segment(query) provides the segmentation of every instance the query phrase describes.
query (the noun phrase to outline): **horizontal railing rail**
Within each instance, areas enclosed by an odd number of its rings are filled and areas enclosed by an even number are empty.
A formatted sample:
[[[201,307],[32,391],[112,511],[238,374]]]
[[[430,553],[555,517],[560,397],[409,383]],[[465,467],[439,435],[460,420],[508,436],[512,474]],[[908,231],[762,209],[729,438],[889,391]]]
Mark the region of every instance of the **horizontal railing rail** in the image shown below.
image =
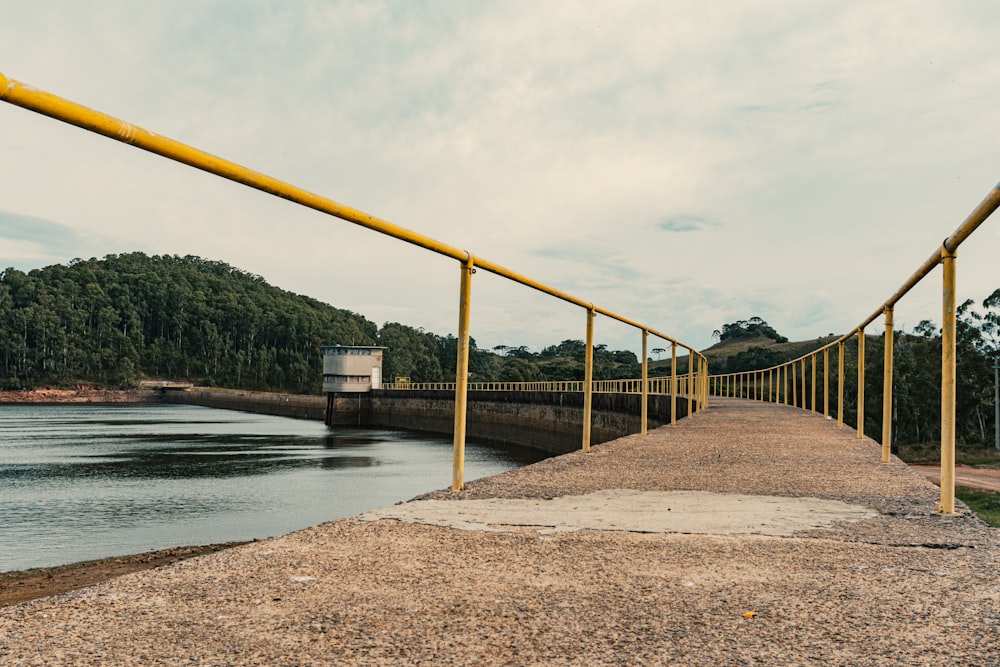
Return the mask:
[[[470,382],[466,384],[467,391],[528,392],[560,392],[575,393],[584,392],[586,382],[579,380],[568,381]],[[688,376],[647,378],[644,393],[670,396],[672,384],[677,387],[676,395],[687,396]],[[592,391],[596,393],[643,393],[643,379],[619,379],[615,380],[592,380]],[[381,386],[382,390],[423,391],[455,391],[457,384],[452,382],[420,382],[404,381],[402,382],[383,382]]]
[[[906,294],[940,264],[943,269],[942,315],[941,446],[941,498],[938,511],[954,513],[956,344],[957,309],[956,280],[957,251],[960,245],[1000,207],[1000,185],[996,185],[931,256],[904,282],[902,286],[869,316],[845,335],[787,362],[768,368],[737,373],[709,375],[708,382],[710,396],[731,396],[781,403],[817,412],[817,360],[822,354],[823,398],[823,415],[830,417],[830,351],[836,348],[838,356],[837,401],[838,425],[844,426],[844,372],[845,344],[857,337],[857,411],[856,438],[864,438],[865,408],[865,328],[880,317],[884,317],[882,448],[880,462],[889,462],[891,453],[894,335],[893,308]]]
[[[460,262],[460,287],[452,490],[464,489],[464,453],[466,425],[470,311],[471,305],[471,278],[477,269],[482,269],[582,308],[586,310],[586,347],[582,447],[585,452],[590,450],[593,365],[593,328],[595,315],[599,314],[638,329],[642,334],[643,379],[647,377],[647,342],[650,334],[670,343],[675,361],[678,347],[688,349],[689,382],[694,389],[689,395],[688,415],[698,411],[707,403],[707,359],[695,349],[649,326],[521,274],[470,252],[437,240],[238,164],[152,132],[133,124],[29,86],[0,74],[0,100],[207,172],[389,236]],[[641,420],[643,434],[647,429],[647,405],[643,400]]]

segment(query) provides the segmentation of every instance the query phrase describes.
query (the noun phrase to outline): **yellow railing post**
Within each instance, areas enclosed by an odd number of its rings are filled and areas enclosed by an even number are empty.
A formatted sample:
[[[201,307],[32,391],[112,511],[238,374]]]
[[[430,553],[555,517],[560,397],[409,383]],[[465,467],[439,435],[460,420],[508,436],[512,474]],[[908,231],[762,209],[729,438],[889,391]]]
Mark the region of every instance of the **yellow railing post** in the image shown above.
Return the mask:
[[[844,343],[842,340],[838,342],[838,426],[842,427],[844,423],[844,384],[845,378],[844,371],[845,349]]]
[[[671,406],[671,424],[676,424],[677,396],[677,346],[677,342],[671,342],[671,373],[670,384]]]
[[[692,391],[694,372],[694,351],[689,348],[688,361],[688,374],[685,387],[688,400],[688,409],[687,416],[690,417],[694,414],[694,399]]]
[[[789,386],[789,364],[785,364],[783,367],[783,389],[784,405],[790,405],[790,399],[788,390]]]
[[[856,437],[860,439],[864,437],[865,401],[865,338],[864,327],[858,329],[858,381],[857,400],[858,404],[857,409],[857,432]]]
[[[814,353],[811,357],[811,408],[813,412],[817,412],[816,403],[817,377],[816,379],[817,371],[817,355]]]
[[[707,360],[703,358],[699,354],[699,378],[698,382],[699,386],[699,412],[704,410],[707,404],[706,380],[708,367]]]
[[[644,435],[648,433],[648,358],[647,354],[648,338],[648,331],[643,328],[642,335],[642,376],[641,399],[641,433]]]
[[[893,306],[886,306],[885,313],[884,350],[883,373],[884,379],[883,383],[882,448],[880,462],[888,463],[891,455],[892,423],[893,379],[893,357],[894,339]]]
[[[824,416],[829,418],[829,348],[824,348],[823,352],[824,354],[823,361],[824,383]]]
[[[458,331],[454,426],[452,492],[464,490],[464,455],[466,432],[468,373],[471,299],[471,277],[475,270],[471,256],[461,266],[459,322]]]
[[[591,306],[587,311],[585,363],[583,428],[582,439],[582,448],[584,452],[590,452],[591,446],[591,425],[593,378],[593,332],[595,312]]]
[[[956,252],[948,250],[947,244],[942,247],[941,256],[943,273],[942,310],[943,315],[942,336],[941,434],[940,504],[938,511],[949,514],[954,513],[955,489],[954,475],[955,471],[956,405],[956,340],[957,312],[956,289]]]
[[[799,407],[798,400],[799,395],[797,389],[797,364],[793,362],[791,364],[791,373],[792,405],[794,407]]]
[[[705,379],[703,392],[702,393],[702,404],[701,409],[706,409],[709,405],[709,396],[707,379],[709,376],[709,368],[707,359],[703,358],[701,359],[702,369],[702,373]]]
[[[695,385],[698,389],[698,413],[705,409],[705,363],[699,355],[698,360],[698,376],[695,381]]]
[[[807,371],[805,358],[801,358],[801,404],[800,406],[803,410],[807,408],[807,401],[806,397],[807,385]]]

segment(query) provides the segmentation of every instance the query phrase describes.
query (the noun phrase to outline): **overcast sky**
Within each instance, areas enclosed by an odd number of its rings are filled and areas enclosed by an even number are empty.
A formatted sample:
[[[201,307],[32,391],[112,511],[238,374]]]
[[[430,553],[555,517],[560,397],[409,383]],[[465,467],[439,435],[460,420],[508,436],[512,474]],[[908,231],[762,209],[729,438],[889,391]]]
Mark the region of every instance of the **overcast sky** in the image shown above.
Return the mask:
[[[32,0],[7,7],[0,25],[0,73],[237,162],[469,251],[703,348],[722,324],[759,315],[792,340],[845,332],[867,317],[928,257],[1000,179],[1000,47],[1000,2],[975,2],[625,1],[603,2],[258,2],[254,1],[88,2]],[[459,269],[454,261],[0,102],[0,265],[28,269],[111,253],[188,254],[228,262],[285,289],[361,313],[376,322],[397,321],[443,334],[456,332]],[[472,334],[481,346],[528,345],[530,349],[585,335],[584,311],[479,271],[473,282]],[[982,299],[1000,286],[1000,222],[991,219],[963,246],[958,267],[960,298]],[[941,322],[938,272],[897,308],[897,324],[910,329],[924,318]],[[599,317],[595,337],[610,347],[639,350],[640,334]]]

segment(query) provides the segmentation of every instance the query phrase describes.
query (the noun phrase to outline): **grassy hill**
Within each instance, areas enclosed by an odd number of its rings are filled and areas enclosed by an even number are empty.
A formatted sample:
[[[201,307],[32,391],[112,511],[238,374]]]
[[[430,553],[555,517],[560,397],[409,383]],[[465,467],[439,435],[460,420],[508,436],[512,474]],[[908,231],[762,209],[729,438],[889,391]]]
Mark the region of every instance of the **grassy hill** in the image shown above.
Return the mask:
[[[735,338],[722,341],[701,351],[707,359],[712,373],[730,372],[766,368],[778,363],[794,359],[813,351],[837,339],[837,335],[802,341],[777,342],[771,338],[760,336],[749,338]],[[650,362],[650,373],[654,375],[669,374],[671,361],[668,355],[666,359]],[[687,373],[687,357],[678,357],[678,373]]]

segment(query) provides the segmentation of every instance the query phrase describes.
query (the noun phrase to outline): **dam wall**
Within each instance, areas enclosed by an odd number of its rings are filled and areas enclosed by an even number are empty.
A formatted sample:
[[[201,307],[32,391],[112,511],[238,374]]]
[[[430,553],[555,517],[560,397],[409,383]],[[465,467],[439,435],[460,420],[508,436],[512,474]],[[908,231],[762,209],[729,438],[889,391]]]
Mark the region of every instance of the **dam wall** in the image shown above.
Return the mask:
[[[170,403],[188,404],[294,418],[317,420],[324,420],[327,403],[325,396],[304,395],[242,391],[195,389],[184,391],[162,391],[163,400]]]
[[[166,401],[294,418],[322,420],[330,427],[381,427],[449,434],[454,432],[454,392],[445,390],[375,390],[365,393],[344,393],[322,396],[202,389],[165,391],[162,398]],[[584,395],[578,392],[504,391],[469,391],[466,433],[469,437],[530,447],[555,454],[575,451],[581,447]],[[597,444],[641,431],[641,394],[593,393],[592,398],[591,444]],[[671,400],[669,395],[648,395],[648,425],[650,429],[670,423]],[[677,396],[678,419],[686,417],[688,404],[686,397]]]
[[[466,433],[471,437],[526,446],[557,454],[578,450],[581,446],[584,396],[581,392],[469,391]],[[327,416],[327,425],[365,425],[449,433],[454,431],[454,393],[450,391],[376,390],[366,394],[368,405],[355,396],[329,395]],[[641,431],[641,394],[593,393],[591,444],[596,444]],[[670,423],[671,396],[649,395],[648,426],[653,428]],[[687,401],[677,398],[678,419],[687,415]]]

